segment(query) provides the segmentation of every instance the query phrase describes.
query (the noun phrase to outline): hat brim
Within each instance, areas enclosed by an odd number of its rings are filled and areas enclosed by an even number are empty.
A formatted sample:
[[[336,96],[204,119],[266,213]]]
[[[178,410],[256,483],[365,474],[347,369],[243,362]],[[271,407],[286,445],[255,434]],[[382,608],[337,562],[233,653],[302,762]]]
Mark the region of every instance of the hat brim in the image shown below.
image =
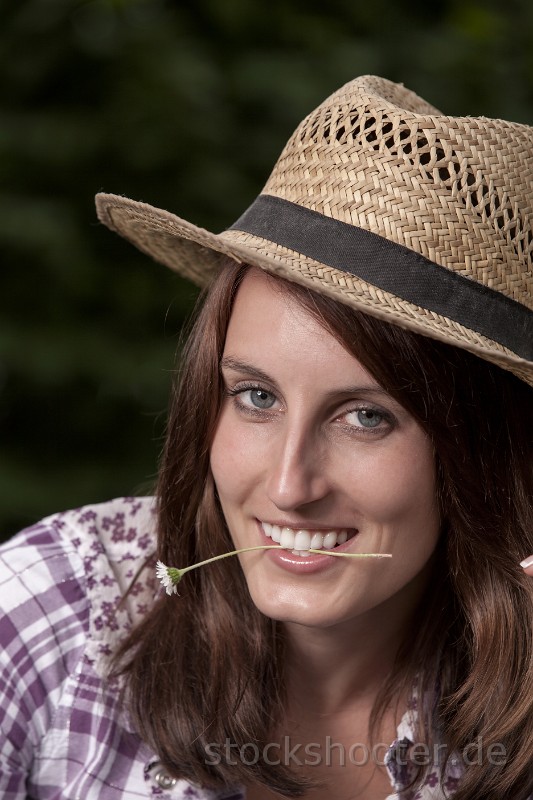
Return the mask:
[[[113,194],[101,193],[96,196],[97,215],[101,222],[136,246],[141,251],[203,288],[210,284],[228,257],[240,263],[247,263],[326,295],[355,309],[423,335],[462,348],[511,372],[533,386],[533,363],[518,356],[502,345],[441,314],[437,314],[396,296],[358,277],[320,263],[300,253],[255,235],[233,229],[216,234],[195,225],[165,210]]]

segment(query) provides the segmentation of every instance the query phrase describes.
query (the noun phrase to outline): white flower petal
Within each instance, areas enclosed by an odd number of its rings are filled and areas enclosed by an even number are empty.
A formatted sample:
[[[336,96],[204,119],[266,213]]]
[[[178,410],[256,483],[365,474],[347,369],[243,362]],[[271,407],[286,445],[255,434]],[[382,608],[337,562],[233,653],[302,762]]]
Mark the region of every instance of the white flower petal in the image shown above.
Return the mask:
[[[177,594],[177,586],[173,582],[169,574],[167,566],[160,561],[157,561],[156,568],[156,575],[162,585],[166,590],[167,595]]]

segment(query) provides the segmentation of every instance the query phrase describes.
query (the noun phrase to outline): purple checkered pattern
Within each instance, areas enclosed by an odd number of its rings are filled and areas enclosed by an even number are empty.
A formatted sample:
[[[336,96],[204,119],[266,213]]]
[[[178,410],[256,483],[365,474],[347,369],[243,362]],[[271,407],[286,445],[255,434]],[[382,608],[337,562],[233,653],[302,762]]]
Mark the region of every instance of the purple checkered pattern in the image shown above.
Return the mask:
[[[0,797],[4,800],[113,800],[156,797],[165,800],[244,800],[244,790],[215,792],[195,787],[184,781],[172,782],[161,770],[156,755],[149,751],[132,729],[119,701],[119,687],[104,681],[110,657],[129,629],[146,613],[160,589],[155,580],[153,566],[154,538],[153,499],[122,498],[109,502],[55,515],[19,534],[0,549]],[[397,769],[394,756],[400,743],[408,742],[409,726],[404,716],[398,740],[390,747],[387,764],[394,792],[404,787],[411,775]],[[424,788],[410,797],[423,799],[442,798],[440,779],[433,772]],[[125,603],[117,605],[147,557],[151,562],[137,579]],[[447,783],[448,796],[454,792],[453,776]],[[396,792],[387,799],[396,800]]]
[[[133,623],[145,614],[158,590],[150,568],[143,572],[133,588],[125,608],[117,609],[117,604],[139,567],[154,550],[152,500],[124,498],[53,516],[16,536],[0,549],[0,604],[3,612],[0,624],[0,795],[5,800],[33,798],[37,800],[116,800],[124,798],[213,798],[222,796],[196,789],[183,781],[166,790],[157,782],[157,759],[132,731],[118,701],[118,686],[104,686],[103,680],[110,654]]]

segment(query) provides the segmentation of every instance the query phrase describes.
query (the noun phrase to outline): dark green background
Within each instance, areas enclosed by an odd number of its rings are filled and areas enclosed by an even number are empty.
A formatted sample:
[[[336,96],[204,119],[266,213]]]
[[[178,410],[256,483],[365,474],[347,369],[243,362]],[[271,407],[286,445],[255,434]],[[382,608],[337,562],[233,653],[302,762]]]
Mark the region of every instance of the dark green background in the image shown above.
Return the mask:
[[[45,514],[74,505],[149,490],[157,468],[169,381],[180,328],[195,296],[195,289],[144,257],[96,223],[92,195],[103,189],[166,207],[214,231],[229,225],[259,192],[280,149],[300,119],[333,90],[358,74],[375,73],[404,83],[450,114],[482,114],[533,123],[533,3],[473,0],[393,0],[294,2],[287,0],[197,0],[189,3],[158,0],[0,0],[0,255],[2,267],[0,334],[0,417],[2,426],[0,460],[0,521],[3,536]]]

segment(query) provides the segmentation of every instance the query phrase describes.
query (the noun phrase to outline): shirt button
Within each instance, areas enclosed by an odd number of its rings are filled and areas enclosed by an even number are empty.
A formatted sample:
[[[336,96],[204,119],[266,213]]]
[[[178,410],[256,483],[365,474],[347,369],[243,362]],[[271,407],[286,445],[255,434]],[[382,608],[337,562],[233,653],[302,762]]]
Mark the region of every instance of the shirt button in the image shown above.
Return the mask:
[[[159,769],[159,771],[155,774],[154,778],[158,785],[163,789],[170,789],[176,785],[177,780],[170,775],[163,769]]]

